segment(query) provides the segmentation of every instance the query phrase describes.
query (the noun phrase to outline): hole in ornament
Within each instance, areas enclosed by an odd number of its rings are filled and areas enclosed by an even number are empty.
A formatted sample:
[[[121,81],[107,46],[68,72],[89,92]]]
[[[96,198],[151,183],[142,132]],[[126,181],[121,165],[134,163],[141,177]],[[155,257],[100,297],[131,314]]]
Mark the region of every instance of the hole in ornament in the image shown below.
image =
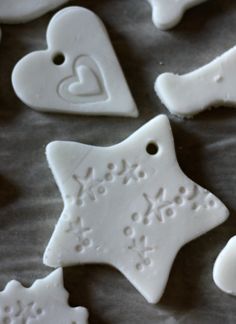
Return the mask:
[[[63,64],[65,61],[65,57],[63,53],[57,52],[59,53],[54,54],[53,58],[52,59],[54,64],[59,66]]]
[[[147,144],[146,148],[146,152],[150,155],[156,155],[158,153],[158,149],[159,149],[157,144],[153,142],[151,142]]]

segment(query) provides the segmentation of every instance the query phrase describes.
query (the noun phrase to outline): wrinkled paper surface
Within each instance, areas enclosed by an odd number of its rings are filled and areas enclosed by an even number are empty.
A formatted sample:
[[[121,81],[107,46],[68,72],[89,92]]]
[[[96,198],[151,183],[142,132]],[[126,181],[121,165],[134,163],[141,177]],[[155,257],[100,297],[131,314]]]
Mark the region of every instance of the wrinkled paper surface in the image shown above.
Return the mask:
[[[45,32],[52,13],[27,24],[6,26],[2,26],[3,38],[0,47],[0,222],[0,289],[2,290],[10,279],[17,279],[27,286],[37,279],[45,276],[52,270],[42,265],[42,255],[62,210],[62,200],[45,158],[45,145],[54,140],[70,140],[95,145],[111,145],[121,141],[146,122],[160,113],[169,114],[154,93],[154,81],[158,74],[169,71],[183,74],[203,65],[236,44],[236,3],[232,0],[211,0],[189,11],[179,25],[169,32],[163,32],[156,29],[151,21],[151,8],[145,0],[78,0],[70,3],[84,6],[95,11],[104,21],[140,112],[140,117],[136,119],[126,118],[90,117],[82,116],[38,113],[26,107],[14,94],[11,84],[11,72],[16,62],[26,54],[35,50],[46,48]],[[231,214],[227,222],[204,236],[186,245],[179,253],[173,266],[164,296],[158,305],[149,305],[130,283],[115,269],[105,266],[80,266],[64,269],[65,285],[70,293],[70,303],[74,306],[80,305],[89,308],[91,324],[149,324],[164,323],[168,324],[181,323],[236,323],[236,299],[221,292],[214,284],[212,278],[212,269],[215,259],[230,237],[236,234],[236,167],[236,109],[218,108],[201,114],[190,120],[182,120],[170,115],[179,162],[185,173],[196,182],[210,190],[224,202],[230,210]]]

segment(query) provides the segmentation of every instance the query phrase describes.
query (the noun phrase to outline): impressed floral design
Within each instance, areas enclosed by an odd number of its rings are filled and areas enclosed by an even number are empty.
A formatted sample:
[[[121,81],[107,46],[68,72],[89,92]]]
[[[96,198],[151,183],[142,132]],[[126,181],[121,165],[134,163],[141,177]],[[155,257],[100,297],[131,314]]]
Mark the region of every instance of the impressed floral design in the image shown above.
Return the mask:
[[[143,197],[146,203],[146,208],[143,213],[135,212],[131,215],[132,224],[124,228],[123,233],[129,240],[128,249],[136,253],[137,260],[135,267],[138,271],[142,271],[146,267],[152,265],[152,258],[150,253],[157,251],[157,247],[150,246],[147,241],[152,238],[147,236],[147,226],[157,226],[165,223],[171,219],[173,219],[178,216],[181,208],[185,206],[188,206],[192,212],[196,212],[201,208],[209,209],[216,206],[211,194],[194,184],[193,184],[192,188],[188,189],[183,186],[179,187],[177,194],[171,199],[167,199],[167,190],[161,187],[154,196],[143,192]],[[140,228],[142,232],[141,236],[138,239],[136,233],[138,228]],[[198,200],[205,202],[200,204]]]
[[[76,195],[76,202],[78,206],[84,206],[86,203],[86,201],[95,202],[99,199],[100,196],[104,195],[108,192],[110,184],[114,183],[120,179],[123,185],[128,185],[132,183],[136,183],[140,181],[146,177],[146,173],[142,169],[140,165],[136,163],[131,163],[123,159],[118,165],[113,163],[108,163],[105,171],[103,176],[99,177],[96,176],[96,171],[93,167],[89,167],[86,171],[84,176],[73,174],[72,178],[78,185],[78,191]]]

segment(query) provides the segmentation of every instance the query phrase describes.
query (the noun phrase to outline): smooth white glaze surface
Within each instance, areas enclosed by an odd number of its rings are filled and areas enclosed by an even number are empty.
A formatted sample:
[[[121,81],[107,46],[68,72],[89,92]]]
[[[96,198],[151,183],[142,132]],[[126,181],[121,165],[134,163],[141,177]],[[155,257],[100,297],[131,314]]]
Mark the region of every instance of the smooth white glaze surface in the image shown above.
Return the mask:
[[[236,73],[236,67],[235,63],[236,59],[236,46],[208,64],[192,72],[181,76],[170,73],[161,74],[157,79],[155,85],[155,89],[162,102],[168,109],[173,114],[185,117],[190,117],[211,107],[222,106],[236,106],[236,93],[235,89]]]
[[[69,0],[0,0],[0,22],[5,23],[22,23],[27,22],[39,17],[49,11],[54,9],[59,6],[67,2]]]
[[[78,7],[67,7],[56,14],[50,22],[47,32],[47,37],[48,49],[43,51],[34,52],[26,56],[18,62],[13,71],[12,78],[13,86],[16,93],[21,100],[32,108],[42,111],[86,114],[95,115],[113,115],[137,117],[138,113],[137,109],[118,61],[115,54],[104,26],[100,19],[92,12],[84,8]],[[59,58],[60,62],[55,62],[55,58]]]
[[[213,269],[213,278],[216,285],[223,291],[229,294],[236,295],[236,236],[233,236],[228,242],[217,258]]]
[[[66,323],[77,324],[87,324],[88,314],[87,309],[80,307],[72,308],[68,306],[68,295],[63,286],[63,274],[62,269],[57,269],[45,278],[43,279],[36,280],[30,288],[25,288],[17,281],[13,280],[8,283],[4,291],[0,292],[0,320],[1,324],[9,324],[7,323],[16,324],[30,323],[49,324],[62,324]]]
[[[169,122],[166,116],[162,115],[150,121],[126,140],[117,145],[105,148],[90,146],[72,142],[53,142],[48,145],[46,151],[47,158],[64,202],[64,209],[44,254],[44,263],[49,266],[55,267],[89,263],[106,263],[112,265],[121,271],[150,303],[158,302],[164,291],[172,263],[178,251],[184,244],[206,232],[225,221],[228,216],[228,211],[222,203],[213,195],[193,182],[184,175],[177,162],[175,152],[173,139]],[[156,154],[148,154],[149,148],[158,149]]]
[[[151,5],[153,10],[152,17],[153,21],[157,28],[165,30],[173,27],[178,24],[186,10],[207,0],[147,0]]]

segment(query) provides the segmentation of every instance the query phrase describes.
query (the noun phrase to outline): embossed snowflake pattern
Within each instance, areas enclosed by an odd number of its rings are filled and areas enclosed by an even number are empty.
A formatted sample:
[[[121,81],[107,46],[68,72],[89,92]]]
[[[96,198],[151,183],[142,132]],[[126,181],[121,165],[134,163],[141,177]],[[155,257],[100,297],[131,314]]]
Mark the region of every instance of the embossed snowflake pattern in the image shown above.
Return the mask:
[[[23,302],[19,300],[17,300],[14,306],[8,305],[4,306],[3,310],[2,308],[2,313],[4,313],[2,321],[3,321],[2,324],[26,324],[31,320],[39,320],[43,315],[43,310],[36,303],[32,302],[25,304],[23,304]]]
[[[142,271],[145,267],[150,266],[152,262],[151,258],[148,255],[156,249],[156,247],[152,247],[148,246],[147,241],[147,237],[143,235],[138,239],[134,238],[133,238],[131,242],[131,245],[128,246],[128,249],[134,252],[139,257],[139,261],[140,262],[136,263],[136,268],[138,271]]]
[[[144,234],[139,238],[140,239],[135,238],[135,233],[138,226],[147,226],[151,224],[151,220],[155,219],[161,224],[172,217],[176,216],[178,213],[178,209],[187,204],[192,210],[197,211],[199,207],[197,203],[198,196],[203,195],[208,203],[209,207],[215,206],[214,200],[208,198],[209,195],[204,190],[200,191],[200,189],[194,184],[193,187],[187,190],[184,186],[179,187],[178,191],[176,195],[173,199],[169,200],[165,199],[166,194],[164,188],[159,189],[155,196],[150,196],[145,193],[142,195],[146,202],[146,210],[142,213],[134,212],[131,216],[132,224],[124,228],[123,233],[131,242],[128,246],[128,250],[131,250],[136,253],[140,260],[135,266],[137,270],[141,271],[147,266],[151,264],[151,259],[149,253],[156,251],[156,247],[151,247],[147,245],[148,237]],[[203,204],[203,208],[207,208],[207,204]],[[145,228],[143,228],[144,232],[146,232]]]
[[[92,241],[88,236],[92,231],[92,229],[88,227],[84,227],[83,224],[83,220],[78,216],[73,221],[69,221],[68,224],[67,228],[65,230],[66,233],[73,233],[76,237],[78,242],[77,243],[75,247],[75,250],[80,253],[84,251],[86,249],[91,245]]]
[[[85,206],[85,200],[88,199],[93,202],[97,201],[101,195],[105,195],[108,190],[108,186],[115,182],[119,178],[121,178],[122,184],[127,185],[133,182],[137,182],[145,178],[146,174],[137,163],[130,163],[124,159],[120,161],[120,166],[113,163],[108,163],[105,173],[101,178],[97,178],[95,169],[91,167],[88,168],[85,175],[82,177],[74,173],[72,177],[79,187],[78,191],[76,195],[76,202],[78,206]],[[71,198],[68,194],[67,198]]]
[[[153,214],[159,222],[164,222],[166,216],[170,217],[174,215],[174,204],[172,201],[166,200],[164,198],[164,193],[165,193],[163,188],[160,188],[160,189],[154,197],[149,196],[145,193],[144,192],[143,196],[147,203],[147,208],[144,214],[144,216],[143,220],[144,224],[148,224],[149,223],[152,216]]]
[[[122,160],[121,163],[121,169],[118,173],[117,172],[118,176],[122,176],[122,183],[126,185],[132,182],[137,182],[141,179],[145,177],[145,175],[144,171],[141,170],[139,165],[136,163],[132,164],[126,161],[127,160]]]
[[[84,177],[79,177],[78,175],[74,174],[73,176],[73,180],[77,182],[79,186],[79,188],[76,201],[79,206],[82,206],[86,197],[90,199],[90,201],[95,201],[98,199],[98,195],[104,194],[106,191],[106,189],[104,185],[104,180],[99,179],[95,177],[95,170],[92,168],[88,168],[88,169]]]

